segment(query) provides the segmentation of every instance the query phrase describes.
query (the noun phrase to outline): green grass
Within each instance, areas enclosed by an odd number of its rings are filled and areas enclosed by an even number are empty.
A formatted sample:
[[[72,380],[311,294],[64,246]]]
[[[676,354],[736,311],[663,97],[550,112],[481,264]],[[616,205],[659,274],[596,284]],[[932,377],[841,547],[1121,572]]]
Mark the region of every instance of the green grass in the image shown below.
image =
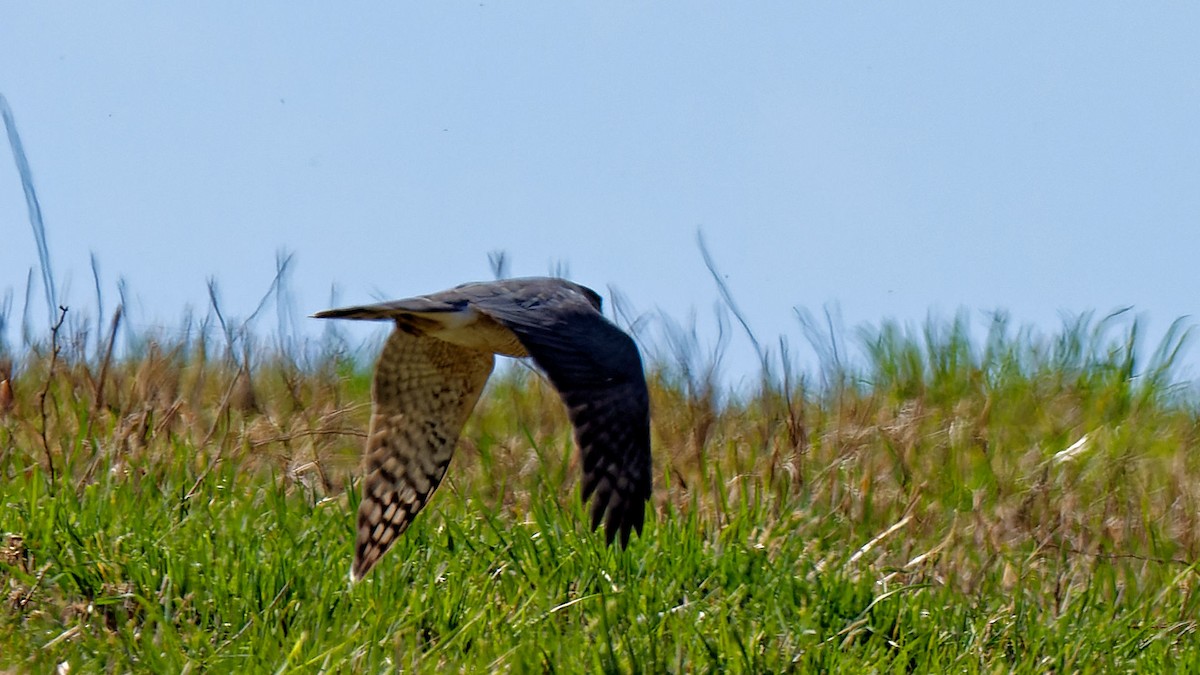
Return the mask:
[[[1174,672],[1200,669],[1196,559],[1200,548],[1200,425],[1194,398],[1174,384],[1174,360],[1187,335],[1176,326],[1156,350],[1140,349],[1136,321],[1084,317],[1045,338],[998,320],[975,342],[963,317],[912,329],[890,324],[861,332],[861,363],[823,363],[827,384],[818,390],[790,371],[766,376],[759,390],[717,397],[703,372],[665,366],[651,368],[656,476],[654,518],[626,550],[610,548],[585,527],[570,429],[555,393],[537,377],[518,368],[493,382],[466,430],[445,483],[412,527],[362,584],[348,585],[357,483],[353,479],[370,394],[367,375],[333,355],[300,366],[288,355],[264,355],[249,370],[205,352],[204,344],[146,345],[135,355],[102,367],[103,358],[45,345],[15,355],[14,401],[0,416],[0,667],[45,673],[66,662],[72,672],[527,672]],[[1086,434],[1089,441],[1073,456],[1056,455]]]

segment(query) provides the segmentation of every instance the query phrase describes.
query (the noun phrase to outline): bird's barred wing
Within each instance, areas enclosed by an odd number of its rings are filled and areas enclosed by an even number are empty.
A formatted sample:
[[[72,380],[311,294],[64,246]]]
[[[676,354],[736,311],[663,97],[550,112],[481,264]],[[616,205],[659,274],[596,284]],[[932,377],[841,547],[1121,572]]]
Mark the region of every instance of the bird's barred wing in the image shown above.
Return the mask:
[[[397,326],[387,342],[377,364],[372,391],[373,407],[364,459],[363,497],[357,515],[357,536],[351,580],[359,580],[370,570],[421,510],[442,479],[465,421],[474,407],[494,364],[492,353],[464,348]]]
[[[631,337],[605,319],[596,309],[591,300],[573,284],[547,282],[514,296],[483,295],[470,300],[472,306],[511,330],[555,386],[567,406],[583,461],[583,499],[592,499],[592,527],[598,527],[603,521],[610,544],[618,535],[624,545],[633,530],[640,532],[652,486],[649,421],[649,398],[639,352]]]

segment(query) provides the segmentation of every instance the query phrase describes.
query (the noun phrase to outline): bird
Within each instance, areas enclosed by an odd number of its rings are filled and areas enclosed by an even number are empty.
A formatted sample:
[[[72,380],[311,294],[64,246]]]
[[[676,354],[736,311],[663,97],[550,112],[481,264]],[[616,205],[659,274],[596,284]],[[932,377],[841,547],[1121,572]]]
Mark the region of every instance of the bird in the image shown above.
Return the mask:
[[[603,316],[601,296],[590,288],[560,278],[531,277],[462,284],[447,290],[400,300],[320,311],[312,318],[392,321],[394,326],[377,361],[372,382],[372,410],[363,458],[362,496],[357,514],[355,551],[350,573],[351,583],[361,580],[391,547],[427,503],[444,476],[465,422],[479,399],[497,354],[517,358],[531,357],[558,392],[567,409],[582,462],[582,500],[589,502],[592,530],[604,524],[607,543],[627,546],[632,532],[641,533],[652,489],[649,396],[640,353],[632,337]]]

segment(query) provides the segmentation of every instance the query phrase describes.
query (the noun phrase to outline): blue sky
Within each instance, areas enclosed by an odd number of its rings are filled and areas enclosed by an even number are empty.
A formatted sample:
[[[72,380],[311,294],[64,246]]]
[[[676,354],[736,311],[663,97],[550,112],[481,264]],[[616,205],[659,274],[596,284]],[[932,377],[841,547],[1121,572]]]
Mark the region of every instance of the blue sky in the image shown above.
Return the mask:
[[[1159,332],[1174,318],[1196,312],[1200,211],[1200,5],[1184,3],[502,3],[119,3],[9,3],[0,26],[0,87],[16,116],[41,199],[55,272],[72,307],[94,307],[89,255],[96,254],[111,309],[119,276],[137,299],[131,316],[138,325],[177,325],[185,307],[206,305],[206,278],[217,278],[227,313],[246,316],[268,288],[280,249],[296,255],[290,285],[302,314],[326,307],[334,285],[344,303],[416,294],[491,276],[487,253],[504,249],[515,275],[542,274],[559,264],[582,284],[620,289],[636,307],[684,318],[694,307],[706,338],[715,339],[711,307],[719,297],[694,240],[700,228],[735,297],[761,338],[803,340],[792,308],[838,303],[848,326],[889,318],[919,322],[931,311],[1008,309],[1016,320],[1054,329],[1060,313],[1134,305]],[[27,272],[38,263],[18,177],[9,158],[0,161],[0,294],[11,289],[20,315]],[[734,371],[753,364],[747,343],[736,340],[729,358]]]

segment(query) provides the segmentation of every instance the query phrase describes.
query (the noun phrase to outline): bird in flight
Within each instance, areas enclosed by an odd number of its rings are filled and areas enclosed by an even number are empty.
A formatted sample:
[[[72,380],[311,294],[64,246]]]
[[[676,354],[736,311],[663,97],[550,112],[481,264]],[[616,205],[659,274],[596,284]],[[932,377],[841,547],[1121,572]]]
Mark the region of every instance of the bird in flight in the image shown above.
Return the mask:
[[[408,527],[442,480],[459,436],[493,368],[494,354],[532,358],[558,391],[567,408],[582,459],[582,498],[591,501],[592,528],[605,524],[607,541],[627,544],[631,531],[641,532],[652,484],[648,392],[638,349],[632,338],[601,315],[601,296],[589,288],[558,278],[522,278],[466,284],[432,294],[377,304],[326,310],[312,315],[316,318],[390,320],[396,324],[376,364],[372,389],[373,406],[364,458],[363,493],[357,516],[357,536],[350,580],[360,580]]]

